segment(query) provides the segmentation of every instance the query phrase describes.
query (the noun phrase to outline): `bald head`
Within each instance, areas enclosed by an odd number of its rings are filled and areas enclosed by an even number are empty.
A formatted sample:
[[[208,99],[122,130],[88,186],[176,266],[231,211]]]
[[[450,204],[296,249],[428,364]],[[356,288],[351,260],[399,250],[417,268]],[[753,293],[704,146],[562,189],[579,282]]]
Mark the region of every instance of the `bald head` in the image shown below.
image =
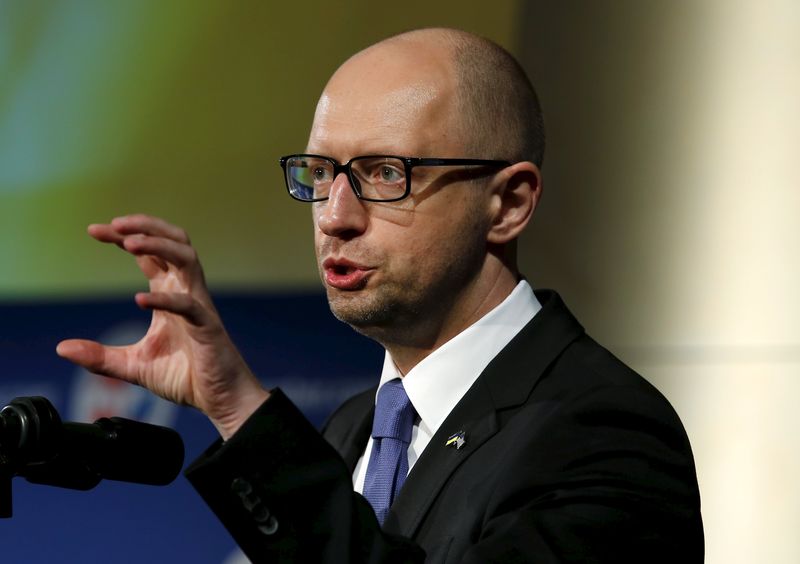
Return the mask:
[[[542,151],[541,119],[533,90],[514,59],[494,43],[454,30],[430,29],[406,33],[381,42],[354,55],[333,74],[319,100],[306,151],[346,165],[344,171],[334,166],[313,171],[328,188],[327,198],[313,205],[316,253],[332,310],[338,317],[392,349],[394,361],[407,352],[406,368],[500,303],[516,286],[519,278],[515,260],[515,241],[528,223],[541,193],[539,169]],[[407,190],[403,199],[384,202],[365,199],[358,189],[365,183]],[[353,163],[364,163],[363,157],[381,155],[446,159],[432,162],[382,159],[379,166],[353,171]],[[449,159],[475,159],[480,163]],[[486,158],[502,162],[488,164]]]
[[[530,161],[541,168],[543,160],[545,144],[543,116],[536,93],[526,74],[514,57],[500,46],[486,39],[462,32],[453,32],[455,66],[459,85],[459,103],[463,113],[466,138],[471,140],[473,150],[479,149],[492,157],[518,161]]]
[[[532,85],[524,71],[512,55],[492,41],[464,31],[444,28],[431,28],[411,31],[391,37],[367,48],[354,56],[351,60],[380,53],[403,52],[417,58],[418,64],[428,64],[439,67],[431,72],[430,83],[443,82],[442,72],[448,74],[447,81],[453,84],[454,124],[463,143],[464,157],[503,159],[513,161],[530,161],[541,168],[545,144],[543,116],[537,96]]]

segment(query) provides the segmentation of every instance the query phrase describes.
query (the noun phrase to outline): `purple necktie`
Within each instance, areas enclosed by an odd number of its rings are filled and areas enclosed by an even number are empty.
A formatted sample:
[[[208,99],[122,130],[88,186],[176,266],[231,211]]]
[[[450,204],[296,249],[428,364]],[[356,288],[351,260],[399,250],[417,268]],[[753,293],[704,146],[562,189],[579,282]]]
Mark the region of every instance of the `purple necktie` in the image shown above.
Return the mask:
[[[394,379],[384,384],[378,392],[372,432],[373,444],[364,484],[364,495],[375,511],[379,522],[383,524],[392,502],[402,486],[408,473],[408,461],[407,450],[410,443],[415,414],[414,408],[406,394],[400,379]]]

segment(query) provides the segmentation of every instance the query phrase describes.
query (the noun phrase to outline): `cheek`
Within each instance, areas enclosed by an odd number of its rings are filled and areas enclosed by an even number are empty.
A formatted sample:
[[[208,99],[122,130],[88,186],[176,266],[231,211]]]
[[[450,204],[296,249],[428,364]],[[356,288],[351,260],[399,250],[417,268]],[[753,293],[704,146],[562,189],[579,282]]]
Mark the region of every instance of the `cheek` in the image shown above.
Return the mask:
[[[389,278],[402,286],[414,285],[418,279],[427,277],[432,261],[432,254],[436,252],[437,246],[434,240],[429,236],[422,235],[422,230],[416,229],[416,225],[410,228],[383,225],[383,229],[375,228],[374,236],[370,242],[371,251],[379,253],[383,271]]]
[[[321,254],[322,239],[319,231],[315,226],[314,235],[314,243],[315,255],[318,260]]]
[[[315,234],[315,239],[318,235],[319,231],[318,223],[319,217],[322,213],[322,209],[321,204],[326,202],[316,202],[311,204],[311,215],[312,227]]]
[[[427,279],[441,275],[441,271],[454,262],[461,253],[462,235],[455,230],[447,228],[451,226],[445,217],[434,228],[415,230],[414,236],[405,240],[402,245],[397,245],[396,251],[404,254],[406,263],[412,272],[418,277]],[[399,236],[396,241],[401,241]]]
[[[312,225],[315,250],[319,256],[320,249],[324,242],[326,238],[325,234],[320,230],[318,223],[318,219],[319,213],[315,208],[312,212]]]
[[[430,257],[434,257],[440,268],[460,268],[468,263],[474,266],[473,261],[484,253],[486,249],[486,224],[479,218],[470,214],[452,214],[449,218],[445,215],[440,222],[440,227],[433,238],[428,241],[426,250]]]

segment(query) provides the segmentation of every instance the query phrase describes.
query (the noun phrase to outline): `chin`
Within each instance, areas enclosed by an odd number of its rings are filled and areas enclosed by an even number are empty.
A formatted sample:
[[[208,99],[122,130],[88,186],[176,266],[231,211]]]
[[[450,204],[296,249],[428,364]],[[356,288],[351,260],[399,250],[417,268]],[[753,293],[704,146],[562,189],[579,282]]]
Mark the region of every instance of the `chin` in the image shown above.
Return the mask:
[[[371,328],[386,327],[397,317],[393,308],[388,306],[385,300],[375,299],[375,296],[368,296],[361,292],[344,293],[328,291],[328,299],[330,310],[337,319],[349,325],[361,333],[368,334]]]

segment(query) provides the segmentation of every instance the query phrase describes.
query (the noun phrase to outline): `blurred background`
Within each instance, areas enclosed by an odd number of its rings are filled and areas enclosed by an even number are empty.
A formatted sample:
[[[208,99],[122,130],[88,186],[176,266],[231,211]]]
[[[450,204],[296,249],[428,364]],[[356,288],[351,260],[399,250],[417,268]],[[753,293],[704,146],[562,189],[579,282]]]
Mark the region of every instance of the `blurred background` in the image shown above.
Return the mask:
[[[95,378],[60,361],[52,351],[60,339],[79,336],[119,343],[136,341],[148,319],[133,306],[132,294],[145,286],[133,261],[116,248],[97,244],[85,234],[85,225],[135,211],[162,215],[187,229],[204,262],[207,279],[243,353],[270,385],[281,384],[317,424],[342,396],[375,382],[382,351],[331,318],[314,267],[310,210],[286,196],[277,157],[303,150],[317,97],[330,74],[348,55],[386,36],[415,27],[441,25],[463,28],[491,38],[519,57],[540,93],[548,128],[544,199],[522,246],[524,271],[536,287],[556,287],[591,334],[660,388],[680,413],[694,447],[703,502],[708,563],[800,562],[800,447],[800,412],[794,404],[800,390],[800,189],[796,167],[800,153],[800,6],[795,0],[530,2],[511,0],[377,4],[369,2],[154,1],[0,1],[0,341],[0,406],[17,396],[45,394],[68,420],[88,420],[110,413],[170,425],[183,433],[190,461],[215,437],[201,416],[156,400],[141,390]],[[14,519],[0,521],[2,560],[36,562],[238,562],[234,543],[182,478],[164,489],[105,482],[87,494],[14,481]],[[308,355],[306,342],[327,342],[317,355]]]

